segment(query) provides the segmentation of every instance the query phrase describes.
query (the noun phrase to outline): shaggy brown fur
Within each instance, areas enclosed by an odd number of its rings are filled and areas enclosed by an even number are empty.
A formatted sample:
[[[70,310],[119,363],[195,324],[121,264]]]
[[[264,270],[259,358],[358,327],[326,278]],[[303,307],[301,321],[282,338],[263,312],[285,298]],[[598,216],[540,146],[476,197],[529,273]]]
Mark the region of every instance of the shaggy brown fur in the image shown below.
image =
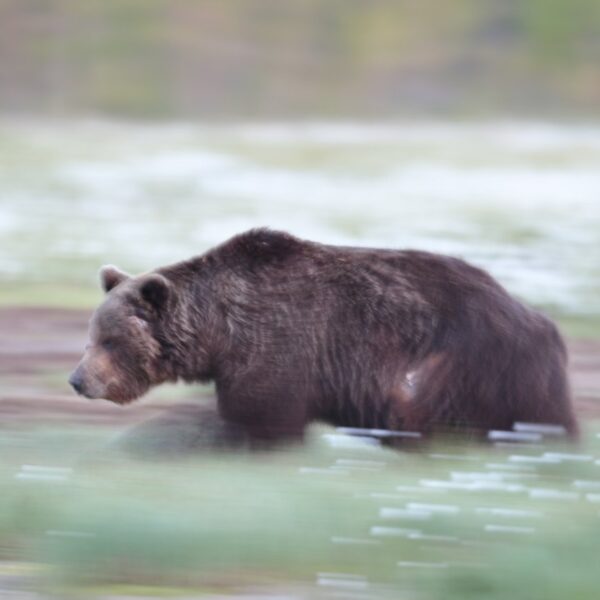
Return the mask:
[[[91,320],[91,344],[70,382],[87,397],[101,397],[125,403],[142,395],[151,385],[181,379],[188,382],[215,380],[220,412],[227,421],[242,427],[257,441],[301,436],[307,422],[321,419],[339,426],[419,430],[427,433],[438,428],[510,429],[515,422],[535,422],[562,425],[572,436],[578,432],[569,397],[565,347],[554,325],[545,317],[517,301],[486,273],[458,259],[421,252],[328,246],[267,230],[254,230],[235,237],[202,256],[132,278],[109,266],[102,271],[102,283],[108,295]]]

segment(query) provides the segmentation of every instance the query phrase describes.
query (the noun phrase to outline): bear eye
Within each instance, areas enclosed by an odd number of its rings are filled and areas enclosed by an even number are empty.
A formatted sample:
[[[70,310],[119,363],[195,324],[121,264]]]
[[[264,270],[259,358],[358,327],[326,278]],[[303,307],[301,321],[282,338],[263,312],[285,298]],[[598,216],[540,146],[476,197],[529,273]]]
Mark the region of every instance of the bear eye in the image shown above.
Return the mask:
[[[101,344],[104,349],[111,349],[114,345],[114,344],[113,340],[109,339],[105,340]]]

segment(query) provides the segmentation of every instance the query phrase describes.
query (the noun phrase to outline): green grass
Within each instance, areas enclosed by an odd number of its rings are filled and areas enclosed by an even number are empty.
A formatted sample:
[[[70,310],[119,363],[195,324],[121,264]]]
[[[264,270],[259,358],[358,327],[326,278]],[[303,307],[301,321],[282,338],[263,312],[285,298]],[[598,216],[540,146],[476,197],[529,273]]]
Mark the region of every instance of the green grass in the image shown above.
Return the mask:
[[[570,337],[582,339],[600,339],[600,315],[558,315],[556,318],[563,332]]]
[[[30,307],[79,309],[96,307],[101,299],[99,288],[95,288],[63,283],[7,283],[0,286],[0,307]]]
[[[47,566],[30,577],[40,589],[70,591],[85,597],[116,589],[148,596],[201,594],[208,591],[244,588],[307,590],[312,599],[325,590],[343,590],[349,579],[330,577],[332,587],[317,584],[320,572],[365,576],[372,594],[382,598],[417,597],[431,599],[499,598],[562,600],[567,597],[596,599],[600,577],[594,565],[600,546],[600,467],[594,462],[600,455],[595,427],[587,431],[582,447],[490,448],[449,443],[415,452],[402,452],[355,445],[332,448],[321,435],[331,435],[331,429],[315,428],[307,448],[263,454],[209,453],[170,461],[134,460],[106,447],[115,432],[89,429],[72,432],[65,430],[21,432],[4,437],[0,443],[0,559]],[[539,455],[554,451],[582,454],[585,459],[526,464],[510,459],[511,455]],[[435,489],[444,481],[478,483],[480,489]],[[518,486],[513,489],[486,489],[490,479]],[[410,509],[411,503],[442,505],[438,510]],[[565,498],[543,497],[549,488]]]

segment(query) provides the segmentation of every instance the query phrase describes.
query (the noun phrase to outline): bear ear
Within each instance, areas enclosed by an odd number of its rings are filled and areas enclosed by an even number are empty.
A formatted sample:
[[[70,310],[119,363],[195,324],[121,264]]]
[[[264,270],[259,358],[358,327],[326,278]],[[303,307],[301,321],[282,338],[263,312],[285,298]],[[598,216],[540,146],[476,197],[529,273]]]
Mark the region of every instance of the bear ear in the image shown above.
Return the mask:
[[[140,291],[142,298],[154,308],[159,309],[163,307],[167,302],[170,292],[170,285],[167,279],[163,276],[157,273],[153,273],[143,279],[140,286]]]
[[[104,265],[100,271],[100,278],[102,289],[107,293],[123,281],[129,278],[128,274],[120,270],[116,267],[112,265]]]

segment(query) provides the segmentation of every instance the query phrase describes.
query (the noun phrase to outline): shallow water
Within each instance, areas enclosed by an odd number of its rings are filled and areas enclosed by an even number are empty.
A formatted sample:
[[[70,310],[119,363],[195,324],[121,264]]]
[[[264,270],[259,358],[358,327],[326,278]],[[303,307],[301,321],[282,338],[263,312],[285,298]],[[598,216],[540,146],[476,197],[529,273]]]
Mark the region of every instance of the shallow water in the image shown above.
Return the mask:
[[[190,124],[142,125],[93,121],[45,122],[0,122],[0,281],[63,281],[94,286],[98,266],[111,261],[136,272],[197,254],[237,232],[256,226],[271,226],[324,242],[427,249],[462,256],[491,270],[509,289],[530,301],[568,315],[600,315],[600,126],[556,125],[529,122],[382,124],[376,125],[319,123],[235,125],[210,127]]]

